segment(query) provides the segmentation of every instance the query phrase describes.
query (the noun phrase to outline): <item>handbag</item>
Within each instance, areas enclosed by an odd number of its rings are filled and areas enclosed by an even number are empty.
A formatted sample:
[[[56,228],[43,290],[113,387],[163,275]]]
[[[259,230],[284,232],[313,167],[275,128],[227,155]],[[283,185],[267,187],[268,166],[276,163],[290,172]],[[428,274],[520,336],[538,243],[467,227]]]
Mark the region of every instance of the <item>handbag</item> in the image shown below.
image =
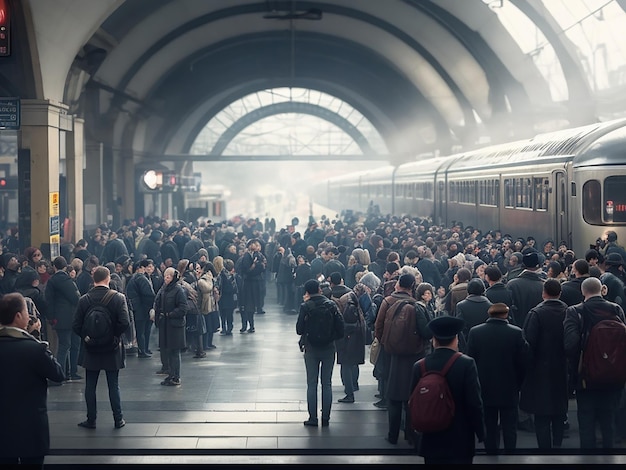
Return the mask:
[[[381,346],[377,338],[374,338],[371,344],[370,349],[370,357],[369,359],[371,364],[375,365],[378,359],[380,352],[380,350]]]

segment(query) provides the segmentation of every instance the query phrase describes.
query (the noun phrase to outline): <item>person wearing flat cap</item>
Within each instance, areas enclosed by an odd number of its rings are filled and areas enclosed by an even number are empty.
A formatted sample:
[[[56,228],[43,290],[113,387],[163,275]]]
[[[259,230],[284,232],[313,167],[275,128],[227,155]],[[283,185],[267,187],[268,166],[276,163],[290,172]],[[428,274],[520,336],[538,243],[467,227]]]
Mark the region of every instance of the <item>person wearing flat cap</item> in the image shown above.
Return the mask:
[[[507,322],[509,307],[502,303],[495,303],[488,310],[489,317],[485,322],[470,329],[467,344],[467,354],[475,360],[478,370],[482,396],[486,429],[485,446],[486,452],[491,455],[497,454],[500,442],[500,429],[502,433],[505,451],[515,451],[517,442],[517,430],[519,395],[526,371],[529,347],[521,329]]]
[[[543,301],[542,295],[544,279],[541,276],[541,270],[538,253],[533,251],[525,253],[522,262],[525,268],[520,275],[516,278],[507,282],[506,287],[511,291],[512,301],[510,316],[516,326],[523,327],[528,311]]]
[[[433,433],[423,433],[417,448],[418,452],[424,459],[425,464],[471,464],[474,456],[476,438],[481,443],[484,439],[483,406],[477,368],[474,359],[464,354],[460,354],[446,374],[446,379],[455,403],[455,413],[451,426],[444,431]],[[424,358],[426,371],[441,371],[448,362],[458,351],[459,334],[464,326],[463,320],[450,316],[442,316],[429,321],[428,327],[432,334],[433,352]],[[413,366],[411,390],[413,390],[421,377],[421,366],[417,363]]]
[[[605,259],[605,271],[614,275],[619,278],[622,282],[626,283],[626,273],[625,268],[626,264],[622,256],[618,253],[614,252],[607,255]]]

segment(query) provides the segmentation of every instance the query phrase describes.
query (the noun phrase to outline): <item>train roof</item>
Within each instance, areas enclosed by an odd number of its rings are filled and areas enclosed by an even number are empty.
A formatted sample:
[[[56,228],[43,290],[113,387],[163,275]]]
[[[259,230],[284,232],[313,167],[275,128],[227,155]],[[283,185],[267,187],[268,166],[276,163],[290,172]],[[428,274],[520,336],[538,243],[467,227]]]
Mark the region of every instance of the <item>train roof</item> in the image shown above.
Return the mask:
[[[626,124],[621,127],[616,128],[601,136],[575,157],[573,163],[574,167],[626,164]]]

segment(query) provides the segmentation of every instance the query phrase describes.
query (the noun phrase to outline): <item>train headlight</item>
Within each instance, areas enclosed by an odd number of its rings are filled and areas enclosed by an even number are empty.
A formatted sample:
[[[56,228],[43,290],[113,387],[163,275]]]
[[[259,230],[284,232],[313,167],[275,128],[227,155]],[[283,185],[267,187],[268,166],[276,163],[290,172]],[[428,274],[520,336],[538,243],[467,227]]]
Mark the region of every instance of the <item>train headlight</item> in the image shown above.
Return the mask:
[[[159,178],[157,174],[154,170],[149,170],[144,173],[143,178],[143,182],[148,189],[153,190],[157,189],[159,185]],[[162,180],[161,183],[162,185]]]

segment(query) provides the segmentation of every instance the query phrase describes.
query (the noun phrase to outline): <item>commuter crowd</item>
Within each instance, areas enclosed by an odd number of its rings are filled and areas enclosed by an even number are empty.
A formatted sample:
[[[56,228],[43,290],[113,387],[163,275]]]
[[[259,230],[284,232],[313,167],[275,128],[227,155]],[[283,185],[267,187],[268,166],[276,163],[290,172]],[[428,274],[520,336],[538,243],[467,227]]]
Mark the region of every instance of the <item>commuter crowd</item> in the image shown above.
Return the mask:
[[[623,384],[599,382],[579,367],[593,327],[607,316],[624,323],[626,254],[612,231],[584,254],[576,254],[562,241],[517,238],[497,230],[484,233],[470,226],[440,227],[421,219],[359,214],[335,219],[310,220],[302,233],[293,225],[275,231],[273,221],[253,219],[200,224],[151,218],[125,221],[117,231],[101,224],[89,237],[61,247],[61,255],[49,261],[37,246],[20,250],[19,233],[13,228],[2,241],[0,260],[2,306],[0,348],[8,347],[14,328],[23,329],[34,344],[42,344],[52,367],[43,375],[44,385],[62,386],[64,382],[83,380],[78,368],[84,367],[87,419],[78,426],[93,429],[96,425],[95,391],[100,369],[106,372],[115,428],[125,426],[117,376],[130,354],[147,360],[153,357],[149,338],[156,326],[163,387],[182,385],[181,353],[200,360],[216,348],[214,334],[232,335],[240,319],[239,335],[255,334],[255,315],[263,315],[267,288],[274,288],[283,312],[297,314],[296,332],[301,336],[307,379],[308,426],[318,426],[317,384],[322,382],[321,425],[330,426],[332,399],[331,379],[334,363],[339,364],[345,394],[340,403],[357,402],[359,365],[371,360],[379,387],[374,406],[388,411],[388,442],[397,444],[400,433],[430,462],[472,461],[476,439],[484,443],[487,453],[499,453],[502,438],[505,452],[515,451],[518,428],[535,431],[539,449],[560,448],[568,427],[568,398],[576,397],[581,450],[596,448],[596,423],[602,432],[601,447],[612,448],[617,438],[626,437]],[[449,367],[448,380],[457,411],[450,427],[438,433],[416,433],[410,420],[410,396],[426,370],[442,370],[457,349],[464,354]],[[84,332],[95,303],[111,313],[111,331],[117,342],[103,354],[90,349]],[[379,353],[366,358],[366,346]],[[19,327],[25,311],[30,322]]]

